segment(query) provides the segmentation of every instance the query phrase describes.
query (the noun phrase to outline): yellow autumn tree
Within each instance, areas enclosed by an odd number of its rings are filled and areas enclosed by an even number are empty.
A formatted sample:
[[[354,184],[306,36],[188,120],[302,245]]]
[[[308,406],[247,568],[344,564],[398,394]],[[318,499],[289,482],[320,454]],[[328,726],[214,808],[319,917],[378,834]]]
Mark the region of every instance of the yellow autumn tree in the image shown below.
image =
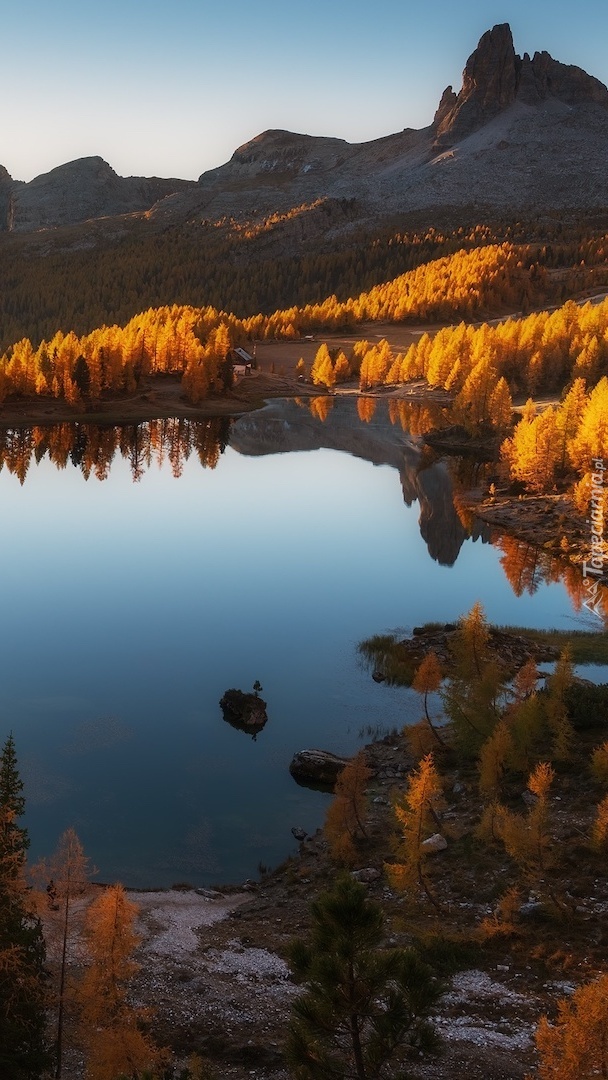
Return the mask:
[[[452,729],[456,746],[466,756],[477,758],[482,746],[493,730],[501,715],[500,698],[504,692],[504,674],[497,663],[490,648],[490,631],[482,604],[476,602],[469,613],[460,620],[457,632],[453,637],[451,647],[453,656],[452,673],[442,693],[445,711],[452,723]]]
[[[32,868],[32,877],[46,887],[50,910],[49,915],[50,945],[58,955],[58,985],[56,993],[57,1011],[55,1051],[56,1058],[55,1077],[60,1078],[62,1074],[66,1012],[72,1001],[72,988],[68,979],[68,967],[70,960],[70,950],[74,944],[71,932],[75,902],[85,895],[93,872],[90,868],[90,862],[74,829],[70,827],[61,835],[56,851],[49,860],[42,860]]]
[[[608,838],[608,794],[602,800],[598,806],[593,826],[592,838],[594,846],[599,849],[605,848]]]
[[[479,786],[480,794],[485,798],[494,799],[501,791],[503,779],[507,765],[513,754],[513,739],[508,721],[504,716],[497,724],[493,731],[481,748],[478,762],[479,772]]]
[[[332,858],[338,863],[344,865],[353,865],[357,859],[357,841],[365,835],[366,790],[371,776],[371,771],[367,765],[364,750],[360,750],[341,772],[336,782],[334,798],[329,806],[326,816],[324,830]]]
[[[433,743],[444,746],[445,742],[437,728],[436,721],[430,716],[428,699],[429,694],[438,692],[442,683],[442,671],[439,659],[434,651],[430,651],[423,660],[416,671],[412,683],[412,689],[421,695],[423,704],[423,718],[417,724],[404,729],[413,750],[427,753]]]
[[[602,744],[595,748],[592,754],[591,766],[591,770],[594,776],[599,780],[604,783],[608,782],[608,739]]]
[[[311,379],[314,385],[323,385],[329,388],[333,386],[336,380],[335,375],[334,368],[327,345],[322,343],[316,353],[311,370]]]
[[[573,669],[570,652],[567,648],[561,654],[554,671],[548,683],[548,692],[544,701],[548,725],[553,736],[552,755],[553,759],[559,761],[569,761],[572,756],[572,752],[575,739],[575,733],[569,718],[566,700],[566,695],[573,682]]]
[[[539,1080],[593,1080],[597,1077],[608,1077],[608,975],[603,974],[596,980],[578,988],[569,1000],[561,999],[558,1003],[558,1013],[556,1021],[552,1024],[545,1015],[540,1019],[535,1038],[540,1057],[538,1072]]]
[[[514,430],[513,436],[505,441],[501,448],[502,459],[507,463],[511,478],[523,482],[530,491],[540,493],[552,491],[561,459],[561,450],[556,411],[550,407],[543,412],[529,419],[524,415]]]
[[[127,897],[122,885],[117,884],[106,889],[88,908],[86,923],[86,939],[91,962],[84,976],[79,993],[81,1009],[81,1029],[87,1053],[86,1080],[114,1080],[118,1075],[139,1076],[144,1070],[152,1070],[163,1062],[165,1055],[155,1047],[141,1029],[144,1012],[132,1006],[128,999],[128,983],[139,967],[131,957],[139,941],[133,927],[139,909]]]
[[[571,443],[570,456],[575,466],[581,472],[593,472],[592,461],[596,459],[608,459],[608,378],[603,377],[597,384],[591,392],[580,421],[576,434]]]
[[[417,885],[421,888],[434,907],[438,908],[439,904],[431,889],[424,865],[429,854],[423,843],[437,830],[439,825],[438,811],[443,803],[441,782],[434,763],[433,756],[430,752],[420,761],[418,766],[410,775],[407,788],[401,799],[395,802],[394,811],[402,835],[397,847],[397,862],[386,867],[390,880],[400,890],[409,891]]]
[[[563,906],[547,879],[547,873],[554,864],[555,858],[554,853],[555,847],[550,830],[550,816],[549,793],[556,773],[548,762],[540,762],[530,775],[527,786],[532,798],[526,816],[505,811],[502,823],[502,837],[506,850],[518,865],[524,881],[541,895],[545,892],[558,908]]]

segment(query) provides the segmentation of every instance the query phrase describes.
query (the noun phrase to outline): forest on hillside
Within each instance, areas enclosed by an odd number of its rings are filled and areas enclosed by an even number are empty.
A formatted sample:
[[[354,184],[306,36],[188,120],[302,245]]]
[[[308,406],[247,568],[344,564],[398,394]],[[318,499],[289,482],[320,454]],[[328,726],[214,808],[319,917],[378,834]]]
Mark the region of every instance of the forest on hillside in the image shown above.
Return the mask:
[[[41,341],[30,335],[10,344],[0,357],[0,405],[4,400],[57,399],[86,413],[99,400],[131,395],[147,380],[166,375],[179,376],[185,400],[196,405],[218,394],[229,394],[233,384],[231,349],[257,341],[282,339],[294,342],[306,335],[327,336],[318,349],[308,376],[322,391],[355,379],[362,392],[419,380],[450,395],[450,419],[474,439],[491,435],[501,446],[501,469],[511,494],[549,495],[568,490],[579,514],[608,512],[607,487],[593,482],[593,461],[608,461],[608,299],[586,302],[563,299],[584,290],[597,292],[608,284],[608,234],[591,235],[554,226],[553,243],[522,241],[523,226],[510,228],[510,238],[499,241],[486,226],[444,235],[429,229],[424,235],[394,234],[360,249],[358,263],[348,262],[352,252],[321,255],[328,281],[339,272],[342,286],[364,275],[364,251],[370,275],[377,276],[399,261],[414,265],[397,276],[358,292],[354,290],[343,300],[334,291],[321,300],[242,316],[226,308],[174,304],[145,309],[122,325],[104,322],[86,334],[63,328]],[[371,323],[430,325],[403,354],[384,340],[366,341],[359,328]],[[555,403],[539,411],[530,399],[521,416],[513,414],[513,397],[530,398],[551,394]],[[356,338],[348,352],[331,347],[331,334],[347,330]],[[266,269],[280,275],[281,260],[269,260]],[[16,303],[20,292],[11,288],[2,294]],[[571,539],[565,531],[561,539],[565,555]],[[167,275],[176,262],[170,258],[163,264]],[[230,230],[219,244],[235,243]],[[137,258],[128,270],[137,281]],[[44,259],[31,263],[39,272]],[[306,373],[303,359],[295,370]]]
[[[548,271],[543,290],[530,291],[524,284],[514,297],[515,308],[537,303],[559,302],[591,283],[606,281],[607,236],[605,223],[523,222],[406,229],[396,221],[374,232],[357,226],[337,241],[317,235],[306,243],[293,230],[305,214],[293,213],[246,226],[230,220],[213,224],[185,225],[159,232],[137,222],[113,238],[66,229],[36,237],[0,236],[0,350],[27,336],[35,347],[59,331],[84,335],[103,325],[123,325],[141,311],[166,306],[214,307],[244,318],[289,307],[320,303],[333,293],[342,302],[432,260],[493,243],[512,243]]]

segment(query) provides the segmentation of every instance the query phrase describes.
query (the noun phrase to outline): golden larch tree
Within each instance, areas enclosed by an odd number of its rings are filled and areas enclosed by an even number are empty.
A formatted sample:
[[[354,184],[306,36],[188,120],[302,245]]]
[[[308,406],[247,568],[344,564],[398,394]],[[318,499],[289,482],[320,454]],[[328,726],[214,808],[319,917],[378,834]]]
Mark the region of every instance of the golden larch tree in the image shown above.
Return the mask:
[[[443,802],[441,782],[433,760],[433,756],[430,752],[419,763],[418,767],[410,775],[407,788],[401,800],[395,801],[394,810],[397,822],[403,832],[397,847],[397,857],[400,861],[387,867],[390,879],[397,888],[407,891],[416,885],[420,886],[434,907],[439,907],[438,902],[431,890],[425,871],[426,850],[423,846],[425,840],[436,831],[439,823],[438,812]]]
[[[547,873],[555,863],[555,845],[549,829],[550,821],[549,792],[555,776],[552,766],[547,762],[540,762],[529,776],[527,787],[531,794],[535,797],[525,816],[505,811],[502,823],[502,838],[508,853],[519,866],[523,879],[540,894],[546,893],[558,908],[563,908],[563,904],[559,899],[547,879]]]
[[[608,975],[604,974],[594,981],[579,987],[569,1000],[561,999],[558,1003],[558,1015],[555,1023],[550,1023],[546,1016],[542,1017],[538,1026],[535,1038],[540,1057],[537,1073],[541,1080],[593,1080],[597,1077],[608,1077]]]
[[[90,862],[74,829],[70,827],[62,835],[55,853],[50,860],[42,860],[32,870],[34,878],[45,883],[51,914],[56,916],[55,932],[58,938],[58,965],[59,975],[57,995],[57,1024],[55,1080],[62,1077],[64,1029],[66,1007],[71,998],[68,987],[67,976],[72,918],[75,902],[84,896],[93,872],[90,868]]]
[[[365,750],[360,750],[341,772],[336,782],[334,798],[327,811],[324,829],[332,857],[336,862],[345,865],[353,865],[357,858],[357,840],[366,835],[366,831],[364,822],[367,802],[366,791],[372,773],[366,763]]]
[[[594,846],[600,849],[605,849],[608,839],[608,795],[602,799],[597,808],[596,815],[593,826],[592,838]]]
[[[88,908],[86,922],[86,939],[91,962],[84,976],[79,993],[81,1012],[81,1029],[87,1052],[86,1080],[113,1080],[122,1074],[134,1077],[161,1064],[165,1058],[140,1028],[145,1012],[133,1007],[127,998],[129,982],[140,966],[132,960],[132,955],[140,940],[133,929],[139,908],[129,900],[122,885],[117,884],[106,889]]]
[[[429,740],[441,746],[445,746],[445,741],[439,732],[434,721],[429,712],[428,697],[430,693],[437,693],[441,686],[443,676],[439,659],[435,651],[430,651],[425,657],[416,671],[412,683],[412,688],[422,696],[424,717],[416,724],[404,729],[411,746],[420,746],[423,753],[430,750]]]

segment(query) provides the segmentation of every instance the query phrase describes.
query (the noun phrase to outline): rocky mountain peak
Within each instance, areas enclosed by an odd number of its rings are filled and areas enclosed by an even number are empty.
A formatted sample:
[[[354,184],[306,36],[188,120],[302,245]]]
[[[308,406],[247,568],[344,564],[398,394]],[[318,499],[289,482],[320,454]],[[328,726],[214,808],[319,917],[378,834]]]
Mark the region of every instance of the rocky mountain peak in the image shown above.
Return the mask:
[[[608,108],[608,90],[601,82],[576,66],[563,64],[553,59],[548,52],[536,52],[531,60],[528,52],[521,57],[515,53],[512,34],[508,22],[496,25],[482,36],[477,47],[464,67],[462,87],[458,95],[454,95],[450,86],[444,93],[435,117],[436,147],[442,149],[457,142],[493,119],[497,114],[517,101],[536,106],[550,97],[569,105],[594,104]]]
[[[482,36],[476,49],[469,58],[463,73],[463,84],[461,93],[467,100],[475,96],[483,107],[492,109],[509,105],[515,98],[517,83],[517,62],[511,30],[508,23],[496,25]]]
[[[56,167],[49,172],[36,177],[31,181],[32,185],[47,186],[49,182],[58,184],[62,183],[71,184],[81,182],[106,182],[117,178],[117,174],[107,162],[100,156],[90,156],[76,159]]]

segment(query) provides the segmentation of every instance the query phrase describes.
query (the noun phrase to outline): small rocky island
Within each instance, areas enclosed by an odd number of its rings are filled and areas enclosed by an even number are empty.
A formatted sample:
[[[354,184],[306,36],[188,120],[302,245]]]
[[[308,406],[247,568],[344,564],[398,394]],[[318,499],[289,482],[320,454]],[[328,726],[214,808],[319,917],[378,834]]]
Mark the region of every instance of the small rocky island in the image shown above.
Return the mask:
[[[253,735],[257,734],[265,725],[268,719],[267,712],[267,704],[259,695],[257,691],[251,692],[244,692],[239,689],[232,688],[225,691],[219,703],[224,715],[224,719],[234,727]]]

